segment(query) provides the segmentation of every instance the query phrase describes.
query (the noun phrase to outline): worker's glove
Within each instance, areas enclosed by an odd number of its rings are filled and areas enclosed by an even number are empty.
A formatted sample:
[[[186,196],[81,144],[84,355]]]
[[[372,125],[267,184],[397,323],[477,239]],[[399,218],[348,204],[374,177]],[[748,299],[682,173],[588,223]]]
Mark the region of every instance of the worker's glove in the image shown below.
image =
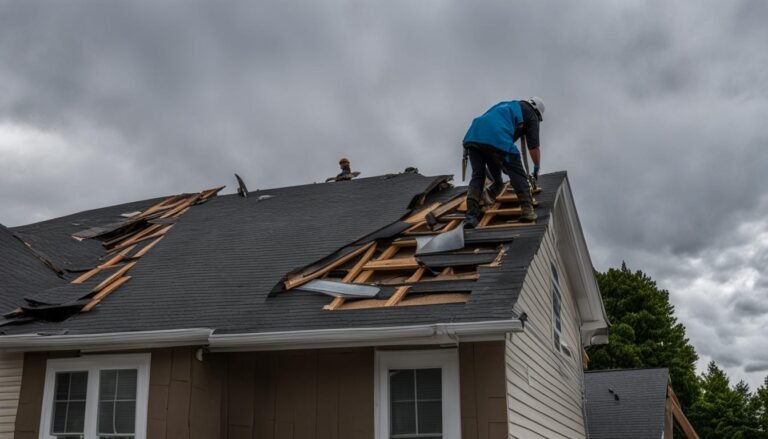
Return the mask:
[[[533,174],[533,178],[536,180],[538,180],[539,175],[540,167],[539,165],[534,165]]]

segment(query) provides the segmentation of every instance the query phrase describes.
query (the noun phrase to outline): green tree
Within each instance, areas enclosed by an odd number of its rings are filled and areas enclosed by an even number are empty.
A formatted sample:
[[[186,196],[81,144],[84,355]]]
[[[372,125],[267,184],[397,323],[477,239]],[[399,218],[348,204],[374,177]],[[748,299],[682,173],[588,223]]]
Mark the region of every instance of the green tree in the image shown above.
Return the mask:
[[[760,429],[758,422],[756,399],[751,393],[747,384],[741,381],[732,389],[727,376],[713,361],[708,364],[708,370],[703,375],[701,381],[701,392],[699,397],[689,410],[688,416],[702,438],[721,439],[757,439],[766,438],[765,431]]]
[[[752,408],[758,428],[764,437],[768,437],[768,377],[766,377],[763,382],[762,386],[758,387],[751,401],[753,408]]]
[[[596,370],[602,369],[662,367],[669,368],[673,387],[681,403],[683,409],[687,410],[696,399],[699,391],[699,385],[695,370],[695,364],[698,358],[695,350],[685,335],[685,327],[674,317],[674,307],[670,304],[668,291],[658,288],[655,282],[641,271],[631,272],[623,262],[620,269],[610,269],[604,273],[596,273],[608,317],[612,324],[607,345],[592,346],[587,349],[590,358],[589,369]]]

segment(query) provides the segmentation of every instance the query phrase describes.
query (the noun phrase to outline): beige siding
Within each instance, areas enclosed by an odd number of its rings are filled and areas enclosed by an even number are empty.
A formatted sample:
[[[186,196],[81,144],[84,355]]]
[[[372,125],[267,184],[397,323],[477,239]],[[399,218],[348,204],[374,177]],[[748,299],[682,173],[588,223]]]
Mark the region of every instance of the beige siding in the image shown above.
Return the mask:
[[[537,253],[525,279],[518,304],[519,310],[529,315],[523,332],[511,334],[506,341],[506,368],[509,433],[512,438],[582,438],[586,436],[583,415],[582,385],[583,373],[580,363],[581,344],[579,333],[579,320],[573,297],[565,276],[565,271],[559,258],[554,230],[550,227]],[[555,350],[552,321],[553,314],[551,269],[550,262],[554,264],[558,271],[562,296],[561,318],[562,326],[561,339],[571,351],[571,358]]]
[[[23,354],[13,353],[0,353],[0,439],[13,439],[15,421],[19,400],[23,366]]]

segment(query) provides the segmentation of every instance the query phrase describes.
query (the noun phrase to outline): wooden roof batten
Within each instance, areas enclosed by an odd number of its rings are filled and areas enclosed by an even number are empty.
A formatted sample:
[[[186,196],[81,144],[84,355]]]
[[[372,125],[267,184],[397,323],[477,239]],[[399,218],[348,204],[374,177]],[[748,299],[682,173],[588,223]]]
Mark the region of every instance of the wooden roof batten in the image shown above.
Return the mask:
[[[498,252],[492,263],[449,266],[445,267],[439,272],[435,272],[420,261],[416,254],[417,238],[421,236],[436,236],[462,226],[463,217],[467,210],[465,194],[459,194],[443,202],[434,202],[412,212],[402,220],[406,229],[392,237],[372,240],[318,268],[314,267],[308,272],[301,272],[287,276],[283,283],[284,290],[294,289],[314,279],[330,279],[346,283],[382,286],[401,283],[388,298],[360,298],[336,297],[322,308],[330,311],[369,308],[458,303],[466,303],[472,291],[457,292],[453,291],[422,293],[413,293],[413,285],[437,280],[446,281],[477,281],[479,267],[499,267],[509,247],[502,243],[492,244]],[[510,228],[531,225],[536,223],[520,221],[521,212],[516,194],[507,191],[508,184],[492,205],[485,207],[478,229],[491,229]],[[482,245],[457,250],[476,254],[480,252]],[[345,270],[345,274],[341,276],[334,273]],[[542,188],[537,188],[536,193],[540,192]]]
[[[86,239],[99,239],[108,252],[99,259],[106,260],[72,280],[70,284],[82,284],[106,270],[117,269],[79,299],[87,301],[78,312],[89,312],[105,298],[131,279],[128,273],[139,261],[144,256],[157,245],[174,226],[170,221],[180,218],[193,206],[206,202],[225,187],[222,186],[191,194],[182,194],[170,196],[142,211],[131,215],[121,223],[112,224],[108,229],[93,228],[71,236],[80,242]],[[25,312],[21,307],[5,317],[21,318],[26,317]],[[159,223],[152,223],[153,219]],[[68,305],[62,304],[62,308]]]

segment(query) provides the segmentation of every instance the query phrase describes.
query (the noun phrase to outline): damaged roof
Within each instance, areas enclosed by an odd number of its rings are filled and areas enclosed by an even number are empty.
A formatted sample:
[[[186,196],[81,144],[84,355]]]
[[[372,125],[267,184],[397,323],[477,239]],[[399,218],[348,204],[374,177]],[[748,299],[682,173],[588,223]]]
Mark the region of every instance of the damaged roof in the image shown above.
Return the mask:
[[[43,291],[63,284],[65,280],[62,275],[63,271],[58,267],[51,265],[45,256],[32,250],[17,234],[0,224],[0,310],[10,311],[22,303],[24,294],[29,291]]]
[[[339,183],[315,184],[250,192],[246,199],[237,195],[211,196],[200,205],[202,193],[182,195],[193,201],[171,216],[139,222],[123,214],[147,211],[172,199],[160,198],[98,209],[13,229],[0,229],[0,277],[16,271],[37,274],[18,275],[14,283],[0,284],[0,312],[9,313],[0,330],[5,335],[41,333],[88,334],[194,328],[210,328],[221,334],[394,326],[420,324],[491,321],[517,318],[514,308],[527,268],[544,236],[557,192],[566,177],[564,172],[541,175],[536,224],[523,225],[488,219],[483,229],[465,231],[464,240],[469,252],[425,255],[418,260],[420,271],[433,282],[411,283],[388,279],[392,287],[384,286],[372,306],[328,306],[339,301],[317,291],[285,287],[292,275],[310,272],[342,253],[362,248],[354,257],[363,257],[366,250],[377,257],[405,233],[430,235],[422,214],[417,224],[403,222],[434,207],[456,201],[466,189],[447,185],[448,176],[430,177],[409,173],[359,179]],[[436,293],[451,294],[455,300],[419,306],[382,306],[405,284],[414,298]],[[450,282],[454,264],[473,266],[478,274],[462,284]],[[341,266],[325,275],[342,278],[352,270]],[[446,214],[445,231],[459,218],[459,212]],[[389,264],[389,261],[360,262],[360,269]],[[122,283],[107,295],[103,292],[122,279]],[[13,253],[4,243],[14,239]],[[69,303],[71,312],[58,312]],[[59,268],[59,275],[44,260]]]

